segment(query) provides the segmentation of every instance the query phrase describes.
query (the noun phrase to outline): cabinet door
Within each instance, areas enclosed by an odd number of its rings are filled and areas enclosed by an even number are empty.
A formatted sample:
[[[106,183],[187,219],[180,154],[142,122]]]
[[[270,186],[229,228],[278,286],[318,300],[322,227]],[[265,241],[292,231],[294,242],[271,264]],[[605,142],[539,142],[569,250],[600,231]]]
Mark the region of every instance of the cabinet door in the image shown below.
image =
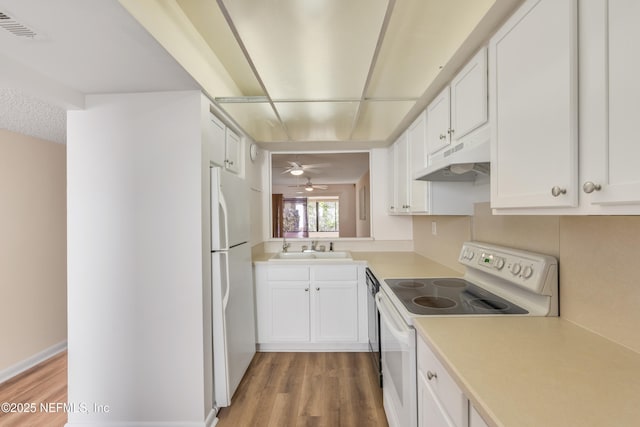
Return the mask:
[[[226,153],[225,164],[226,169],[231,172],[236,173],[240,173],[241,160],[240,153],[240,138],[234,132],[227,128],[226,130],[225,149]]]
[[[225,166],[225,125],[210,113],[205,135],[207,139],[207,143],[211,159],[214,163],[220,166]]]
[[[331,282],[315,282],[312,289],[314,310],[311,314],[314,324],[314,333],[312,339],[315,342],[358,342],[358,315],[357,282],[349,282],[333,281]]]
[[[431,102],[427,108],[427,144],[428,154],[432,154],[447,146],[450,142],[450,136],[449,132],[450,126],[450,91],[448,86]]]
[[[482,48],[452,81],[450,86],[451,94],[451,136],[453,140],[457,140],[486,123],[488,116],[487,81],[487,55],[486,48]]]
[[[410,174],[412,179],[415,173],[422,170],[427,166],[426,151],[426,134],[427,130],[426,121],[426,111],[419,115],[415,121],[411,125],[408,130],[408,137],[411,156],[409,162],[411,167]]]
[[[606,27],[606,55],[608,59],[605,88],[608,88],[608,97],[602,104],[609,107],[604,122],[608,129],[603,138],[590,141],[596,147],[592,155],[601,163],[600,170],[585,170],[582,176],[583,191],[590,192],[586,197],[588,201],[594,204],[619,204],[640,203],[640,169],[637,162],[640,157],[640,144],[636,143],[638,120],[640,113],[640,85],[638,81],[640,74],[640,51],[637,46],[637,42],[640,37],[640,27],[637,20],[640,15],[640,3],[636,0],[610,0],[605,3],[607,10],[601,15],[603,19],[607,19]],[[588,181],[600,186],[599,190],[589,186]]]
[[[398,207],[396,170],[396,148],[397,148],[396,144],[392,144],[388,149],[388,164],[389,174],[387,182],[388,182],[388,213],[393,214],[400,213],[400,209],[396,208]]]
[[[488,427],[488,425],[473,406],[470,402],[469,407],[470,405],[469,412],[469,427]]]
[[[427,130],[426,121],[426,112],[420,115],[408,129],[408,135],[407,162],[410,166],[406,177],[408,193],[407,199],[410,213],[425,213],[429,211],[428,198],[428,193],[430,186],[430,182],[421,181],[417,181],[413,179],[415,173],[426,167],[426,134]]]
[[[410,212],[409,187],[408,175],[409,171],[408,142],[408,136],[406,131],[396,142],[395,155],[395,173],[394,178],[396,182],[397,202],[396,210],[405,213]]]
[[[309,294],[309,282],[269,282],[269,317],[267,320],[269,323],[269,340],[273,342],[308,342],[310,338],[309,322],[310,316]]]
[[[438,400],[433,391],[428,384],[424,374],[422,371],[418,371],[418,427],[457,427],[450,419],[438,401]]]
[[[578,201],[577,156],[577,0],[528,0],[490,40],[489,53],[491,144],[491,203],[493,208],[540,207],[575,207]]]

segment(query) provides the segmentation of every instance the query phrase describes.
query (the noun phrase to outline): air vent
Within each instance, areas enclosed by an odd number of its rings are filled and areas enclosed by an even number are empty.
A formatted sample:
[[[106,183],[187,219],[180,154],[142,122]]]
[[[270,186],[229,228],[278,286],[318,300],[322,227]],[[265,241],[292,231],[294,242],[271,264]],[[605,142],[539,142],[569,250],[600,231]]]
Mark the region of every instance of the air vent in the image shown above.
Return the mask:
[[[44,38],[34,30],[26,25],[20,22],[16,19],[7,13],[0,11],[0,27],[4,29],[14,36],[23,39],[38,40]]]

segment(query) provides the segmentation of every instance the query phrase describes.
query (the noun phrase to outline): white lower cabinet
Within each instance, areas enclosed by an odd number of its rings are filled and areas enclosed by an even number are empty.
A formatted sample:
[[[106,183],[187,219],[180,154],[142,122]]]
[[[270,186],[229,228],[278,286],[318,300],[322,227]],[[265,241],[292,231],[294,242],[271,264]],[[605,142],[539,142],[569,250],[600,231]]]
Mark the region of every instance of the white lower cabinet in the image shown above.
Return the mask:
[[[488,425],[468,399],[449,373],[444,367],[422,337],[418,334],[417,341],[417,365],[418,423],[418,427],[488,427]]]
[[[442,407],[437,396],[429,385],[428,381],[423,372],[418,371],[418,427],[456,427],[455,425],[447,415],[445,410]]]
[[[418,337],[417,344],[418,386],[418,418],[420,427],[468,427],[469,416],[468,411],[468,400],[461,390],[422,338]]]
[[[470,402],[469,405],[469,427],[489,427],[488,425],[480,415],[473,405],[472,406]]]
[[[366,310],[366,285],[364,281],[364,267],[355,264],[285,265],[256,264],[256,281],[257,341],[262,350],[302,350],[306,349],[329,350],[365,350],[367,341],[366,324],[366,316],[360,316],[362,310]]]

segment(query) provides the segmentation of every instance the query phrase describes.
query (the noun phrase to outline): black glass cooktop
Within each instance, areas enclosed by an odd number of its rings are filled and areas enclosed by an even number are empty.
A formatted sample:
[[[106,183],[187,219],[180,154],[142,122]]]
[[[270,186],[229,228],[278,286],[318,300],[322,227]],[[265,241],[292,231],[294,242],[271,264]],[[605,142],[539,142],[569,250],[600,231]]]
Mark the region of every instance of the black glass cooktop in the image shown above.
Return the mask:
[[[455,278],[414,278],[410,279],[385,279],[386,283],[410,313],[421,315],[459,315],[470,314],[479,315],[484,314],[488,315],[511,314],[528,314],[528,311],[478,286],[463,279]]]

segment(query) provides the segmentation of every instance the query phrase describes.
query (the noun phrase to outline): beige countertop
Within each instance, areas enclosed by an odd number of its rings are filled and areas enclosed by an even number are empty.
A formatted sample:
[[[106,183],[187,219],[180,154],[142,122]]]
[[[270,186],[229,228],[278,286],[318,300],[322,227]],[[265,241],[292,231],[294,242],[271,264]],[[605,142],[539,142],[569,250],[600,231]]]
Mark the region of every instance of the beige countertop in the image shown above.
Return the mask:
[[[452,269],[441,264],[437,263],[414,252],[359,252],[351,251],[353,261],[357,261],[366,262],[368,266],[374,273],[379,280],[387,278],[434,277],[460,277],[463,273]],[[275,253],[263,253],[262,254],[254,255],[252,259],[253,262],[267,262]],[[336,262],[336,260],[322,260],[326,262]],[[278,263],[283,263],[288,261],[278,261]],[[290,261],[296,263],[301,261]],[[309,262],[319,262],[317,260]]]
[[[441,264],[437,263],[414,252],[352,252],[353,259],[367,262],[368,266],[379,280],[387,278],[436,277],[459,277],[464,274],[454,270]]]
[[[550,317],[514,317],[425,317],[416,319],[415,326],[420,336],[424,337],[476,408],[490,425],[509,427],[609,427],[640,426],[640,355],[560,318]]]

